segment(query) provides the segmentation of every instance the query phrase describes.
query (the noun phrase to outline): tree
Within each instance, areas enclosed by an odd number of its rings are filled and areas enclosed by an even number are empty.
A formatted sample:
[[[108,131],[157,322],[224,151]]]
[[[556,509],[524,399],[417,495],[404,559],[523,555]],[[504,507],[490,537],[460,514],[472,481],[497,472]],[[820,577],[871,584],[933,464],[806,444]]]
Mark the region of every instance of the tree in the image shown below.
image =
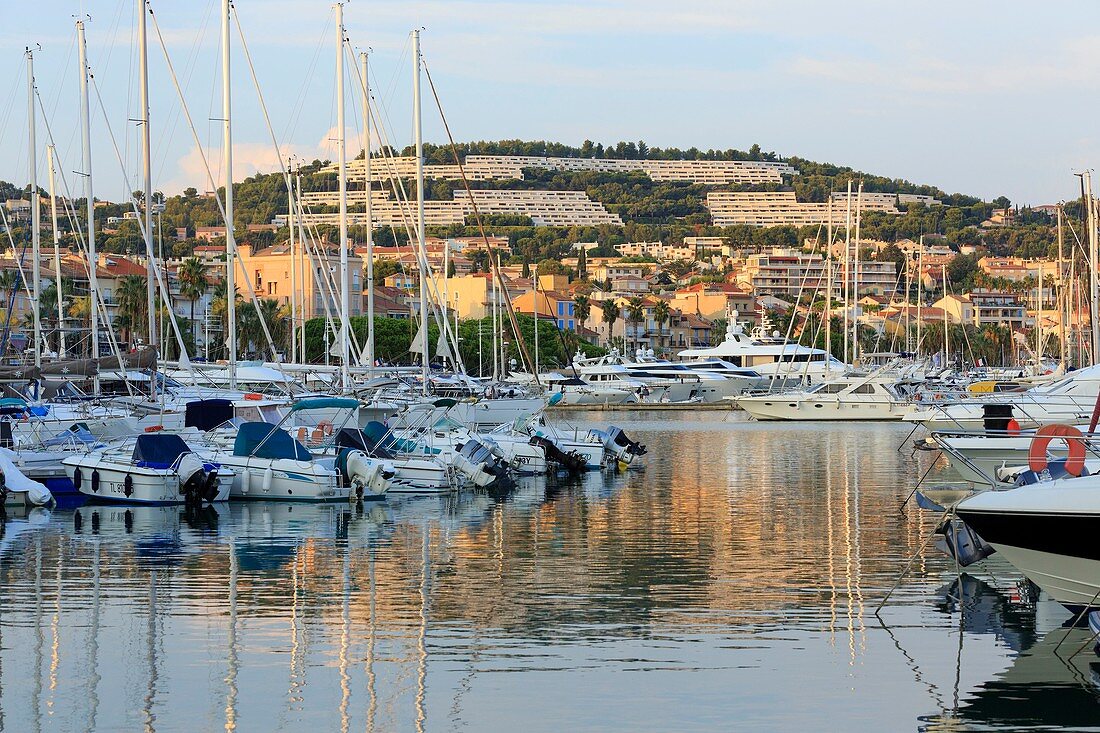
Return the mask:
[[[547,258],[539,261],[536,270],[538,275],[557,275],[565,273],[565,269],[561,262],[557,260]]]
[[[582,246],[578,258],[578,277],[582,280],[587,280],[588,275],[587,270],[587,259],[586,248]]]
[[[181,295],[190,301],[190,330],[194,338],[196,329],[195,314],[195,302],[207,292],[209,286],[206,276],[206,266],[199,258],[191,257],[182,262],[177,273],[180,286]]]
[[[659,299],[655,304],[653,308],[653,318],[659,333],[660,333],[665,323],[669,322],[671,315],[671,308],[667,300]],[[659,335],[658,339],[658,346],[663,347],[663,336]]]
[[[614,324],[618,319],[620,315],[620,309],[618,304],[614,298],[608,298],[603,301],[601,306],[602,310],[602,321],[608,325],[608,340],[610,344]]]
[[[583,324],[587,322],[591,312],[591,302],[589,297],[582,294],[574,296],[574,315],[578,323]]]
[[[119,284],[114,294],[114,298],[118,308],[115,326],[121,330],[125,335],[123,340],[128,342],[132,340],[135,332],[141,332],[146,328],[148,319],[147,308],[148,302],[146,284],[146,277],[141,275],[128,275],[120,279]]]
[[[521,277],[526,279],[531,277],[531,270],[529,262],[525,258],[522,264]]]
[[[645,307],[643,299],[639,296],[635,296],[628,299],[626,311],[627,321],[635,323],[635,341],[640,344],[642,340],[637,332],[638,324],[644,322],[645,316]]]

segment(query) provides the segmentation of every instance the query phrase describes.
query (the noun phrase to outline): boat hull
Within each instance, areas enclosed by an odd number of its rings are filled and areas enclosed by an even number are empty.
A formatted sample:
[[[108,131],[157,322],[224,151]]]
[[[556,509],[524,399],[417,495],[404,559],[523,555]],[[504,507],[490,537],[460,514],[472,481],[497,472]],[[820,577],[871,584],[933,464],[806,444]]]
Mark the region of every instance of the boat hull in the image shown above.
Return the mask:
[[[152,469],[120,464],[90,455],[77,458],[66,459],[64,463],[70,479],[76,484],[75,471],[79,469],[82,474],[78,492],[92,501],[118,503],[165,505],[186,503],[180,491],[180,478],[174,471],[167,469]],[[218,491],[214,501],[219,502],[228,500],[234,475],[232,470],[218,471]],[[98,481],[93,489],[92,475],[98,472]],[[125,485],[127,476],[133,478],[130,486]]]
[[[784,399],[783,395],[741,398],[736,403],[758,421],[900,421],[909,409],[907,404],[881,401],[882,402],[840,402],[833,400],[799,399]]]

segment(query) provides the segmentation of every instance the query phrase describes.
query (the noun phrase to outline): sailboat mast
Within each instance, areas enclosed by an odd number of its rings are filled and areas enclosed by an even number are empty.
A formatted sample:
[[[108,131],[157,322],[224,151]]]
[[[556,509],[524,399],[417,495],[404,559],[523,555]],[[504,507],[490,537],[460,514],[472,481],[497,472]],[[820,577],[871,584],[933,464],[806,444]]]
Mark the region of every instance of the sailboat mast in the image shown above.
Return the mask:
[[[228,368],[229,388],[234,391],[237,387],[236,279],[237,252],[234,228],[232,154],[230,36],[229,16],[230,12],[230,0],[222,0],[221,20],[223,101],[223,164],[225,179],[226,257],[226,284],[228,339]]]
[[[340,334],[341,382],[342,389],[346,392],[351,392],[350,363],[350,335],[349,331],[350,301],[347,210],[347,175],[345,125],[344,64],[344,47],[343,3],[336,3],[336,55],[337,134],[339,178],[339,245],[341,276]]]
[[[921,348],[922,334],[923,274],[923,263],[924,241],[923,233],[920,237],[918,246],[917,265],[916,317],[917,321],[916,328],[916,353],[919,358]]]
[[[41,334],[41,321],[39,305],[40,291],[40,241],[41,237],[40,224],[40,205],[37,181],[37,158],[35,96],[35,86],[33,62],[33,52],[28,48],[26,52],[28,76],[28,156],[30,191],[33,270],[33,296],[32,300],[34,339],[33,345],[34,365],[41,368],[42,339]]]
[[[89,289],[90,345],[91,358],[99,359],[99,338],[97,257],[95,240],[94,201],[90,131],[90,120],[88,87],[89,75],[85,34],[83,21],[76,21],[78,40],[79,61],[81,72],[80,83],[82,143],[87,213],[87,246]],[[97,395],[100,389],[98,371],[93,378],[94,391]]]
[[[846,221],[843,266],[844,277],[843,292],[844,299],[843,310],[844,315],[842,321],[844,336],[844,353],[843,357],[846,364],[850,363],[849,353],[850,351],[848,322],[850,314],[850,284],[851,280],[850,255],[850,239],[852,223],[851,215],[852,189],[852,182],[849,178],[847,184],[846,207]]]
[[[144,196],[144,229],[147,264],[147,297],[148,317],[147,338],[149,346],[156,347],[158,343],[156,315],[158,311],[156,300],[156,280],[152,225],[152,196],[151,151],[147,32],[147,0],[137,0],[140,64],[140,122],[142,129],[142,141]]]
[[[948,286],[946,264],[942,265],[942,273],[944,288],[945,308],[943,309],[944,327],[944,362],[945,368],[949,357],[948,315],[946,305],[946,299],[948,292]]]
[[[1063,215],[1062,205],[1059,205],[1056,210],[1057,218],[1058,263],[1057,274],[1057,300],[1059,328],[1060,360],[1064,372],[1068,367],[1068,345],[1066,339],[1067,310],[1064,306],[1066,301],[1065,274],[1063,270],[1064,260]]]
[[[64,359],[66,350],[66,345],[64,327],[64,305],[61,274],[61,270],[58,223],[56,202],[55,165],[55,154],[54,149],[51,144],[47,149],[47,153],[49,177],[50,201],[54,257],[54,271],[59,339],[58,358]]]
[[[302,219],[300,163],[295,178],[296,197],[292,198],[292,210],[297,212],[298,240],[301,246],[302,300],[302,320],[300,332],[300,348],[299,352],[303,363],[307,362],[306,353],[305,323],[307,310],[306,305],[306,297],[307,289],[306,284],[309,280],[306,275],[309,268],[307,253],[306,233]]]
[[[858,186],[855,217],[855,243],[853,254],[852,308],[853,312],[852,325],[852,365],[858,365],[860,347],[859,346],[859,311],[858,307],[859,295],[860,255],[859,251],[861,243],[861,222],[863,181]]]
[[[1097,355],[1100,344],[1100,309],[1097,268],[1098,264],[1096,207],[1091,188],[1091,173],[1086,172],[1085,180],[1089,251],[1090,271],[1089,269],[1090,321],[1092,334],[1091,349],[1093,363],[1098,363]]]
[[[413,89],[417,198],[417,214],[416,229],[419,264],[419,290],[421,325],[421,360],[422,392],[427,395],[429,384],[429,357],[427,280],[428,272],[425,249],[425,216],[424,207],[425,185],[423,162],[423,144],[420,81],[421,62],[419,30],[413,30]]]
[[[825,255],[826,261],[826,277],[825,304],[823,309],[825,340],[825,349],[831,357],[831,304],[833,285],[833,220],[832,197],[831,191],[827,204],[827,246]]]
[[[374,253],[373,230],[371,157],[372,131],[370,108],[370,84],[368,72],[368,54],[362,51],[360,58],[363,88],[364,148],[365,178],[365,208],[367,228],[366,252],[367,256],[366,278],[367,282],[367,314],[368,326],[366,356],[369,377],[374,378],[375,362],[375,330],[374,326],[375,308]]]
[[[290,328],[291,362],[297,364],[298,360],[297,312],[297,286],[298,282],[297,263],[295,240],[294,197],[293,181],[289,172],[290,163],[288,161],[288,172],[286,178],[288,201],[289,254],[290,266]]]

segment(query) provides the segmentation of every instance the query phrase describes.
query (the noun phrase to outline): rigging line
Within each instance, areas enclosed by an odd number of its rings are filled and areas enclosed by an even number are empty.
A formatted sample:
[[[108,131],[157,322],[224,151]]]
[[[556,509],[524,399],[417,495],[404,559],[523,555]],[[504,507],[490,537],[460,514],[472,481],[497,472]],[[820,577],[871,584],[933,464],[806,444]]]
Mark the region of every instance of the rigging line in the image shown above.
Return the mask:
[[[239,17],[239,14],[233,2],[229,3],[241,42],[242,48],[257,95],[267,130],[271,137],[271,141],[276,150],[279,166],[283,175],[288,194],[288,200],[293,200],[294,194],[289,170],[286,165],[273,127],[267,105],[256,72]],[[354,329],[350,328],[350,313],[343,313],[342,301],[339,309],[341,313],[341,321],[349,324],[348,331],[357,350],[359,347],[354,333]]]
[[[183,86],[185,90],[189,88],[191,80],[196,69],[202,40],[206,38],[216,1],[212,0],[208,4],[188,57],[184,66]],[[155,167],[157,179],[163,179],[168,156],[170,151],[169,146],[164,145],[160,147],[159,160]],[[180,111],[178,107],[172,110],[170,121],[166,128],[168,132],[164,139],[170,141],[175,139],[175,132],[180,120]]]
[[[155,267],[156,261],[155,254],[152,248],[152,236],[146,236],[145,222],[141,215],[141,208],[136,198],[132,194],[128,194],[128,198],[135,213],[138,217],[138,225],[143,237],[143,241],[147,244],[146,255],[154,265],[151,269],[155,277],[161,300],[173,317],[168,319],[173,328],[173,332],[180,350],[180,363],[185,369],[190,360],[176,319],[170,298],[170,292],[166,286],[163,276],[163,267]],[[95,91],[100,110],[103,115],[109,138],[120,166],[124,165],[118,145],[109,122],[99,89],[94,78],[90,75],[91,86]],[[151,329],[155,324],[149,323],[146,329]],[[122,364],[120,354],[120,369]]]
[[[150,10],[150,16],[176,92],[206,173],[214,194],[213,197],[223,220],[227,227],[234,227],[233,222],[228,221],[222,200],[217,192],[218,188],[205,153],[199,142],[198,135],[184,98],[155,13]],[[247,271],[245,271],[242,258],[236,258],[241,268],[251,301],[273,356],[275,364],[279,362],[278,350],[275,345]],[[227,298],[235,298],[236,293],[227,293]],[[283,372],[288,384],[290,377]]]
[[[63,167],[57,158],[57,168],[56,172],[60,174],[61,182],[65,193],[63,210],[81,249],[86,254],[82,259],[84,271],[91,281],[91,264],[87,255],[86,242],[83,232],[75,215],[74,202]],[[101,289],[96,291],[96,297],[93,303],[89,288],[88,301],[89,312],[94,308],[102,317],[102,323],[110,324],[110,318]],[[124,362],[113,329],[107,328],[108,344],[111,350],[119,360],[121,369]],[[36,96],[43,113],[43,120],[49,143],[56,149],[53,133],[44,109],[44,102],[36,88]],[[135,396],[133,386],[124,377],[124,383],[130,396]],[[88,73],[91,79],[91,73],[89,68]]]
[[[290,140],[296,135],[298,124],[305,106],[307,93],[311,87],[310,82],[315,72],[320,56],[321,51],[328,39],[333,11],[331,9],[324,22],[321,31],[318,35],[318,41],[311,61],[306,71],[305,79],[299,89],[298,97],[292,106],[282,138]]]
[[[526,366],[530,366],[537,387],[541,387],[540,379],[534,366],[535,363],[528,352],[526,342],[522,335],[504,280],[490,246],[481,216],[469,185],[464,166],[461,161],[435,86],[426,62],[421,54],[421,60],[428,83],[442,120],[452,152],[462,178],[463,185],[471,205],[477,226],[482,238],[483,244],[490,258],[492,269],[503,293],[508,317],[516,336],[515,340]],[[536,330],[538,325],[538,310],[536,307],[534,320]]]

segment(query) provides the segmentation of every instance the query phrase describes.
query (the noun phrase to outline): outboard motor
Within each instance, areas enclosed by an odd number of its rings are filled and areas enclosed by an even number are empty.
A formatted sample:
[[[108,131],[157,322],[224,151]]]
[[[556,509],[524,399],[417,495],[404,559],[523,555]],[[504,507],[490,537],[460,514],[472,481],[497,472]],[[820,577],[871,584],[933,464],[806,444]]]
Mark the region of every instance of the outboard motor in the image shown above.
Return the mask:
[[[396,473],[391,464],[368,456],[364,451],[345,447],[338,453],[336,466],[340,473],[342,480],[354,489],[357,496],[362,499],[382,499],[390,487],[390,483]]]
[[[212,502],[216,499],[218,492],[218,473],[216,464],[207,464],[200,458],[193,453],[186,453],[179,456],[176,466],[176,471],[180,481],[180,493],[184,496],[186,504],[195,505],[205,502]]]
[[[466,476],[479,488],[486,488],[508,479],[507,468],[504,463],[497,458],[490,449],[477,440],[472,438],[465,443],[456,447],[455,466],[462,474]]]
[[[644,445],[632,440],[619,428],[615,426],[608,426],[607,431],[592,431],[593,435],[601,439],[608,454],[621,465],[628,466],[632,464],[636,458],[646,454],[647,450]]]
[[[987,557],[994,553],[995,549],[983,540],[971,527],[958,518],[945,521],[936,531],[937,535],[935,542],[936,547],[950,556],[956,559],[960,567],[966,567]]]
[[[554,441],[544,436],[536,435],[531,437],[529,442],[533,445],[542,447],[548,462],[554,463],[562,467],[570,474],[576,474],[583,473],[587,467],[587,462],[584,456],[575,451],[563,451]]]

